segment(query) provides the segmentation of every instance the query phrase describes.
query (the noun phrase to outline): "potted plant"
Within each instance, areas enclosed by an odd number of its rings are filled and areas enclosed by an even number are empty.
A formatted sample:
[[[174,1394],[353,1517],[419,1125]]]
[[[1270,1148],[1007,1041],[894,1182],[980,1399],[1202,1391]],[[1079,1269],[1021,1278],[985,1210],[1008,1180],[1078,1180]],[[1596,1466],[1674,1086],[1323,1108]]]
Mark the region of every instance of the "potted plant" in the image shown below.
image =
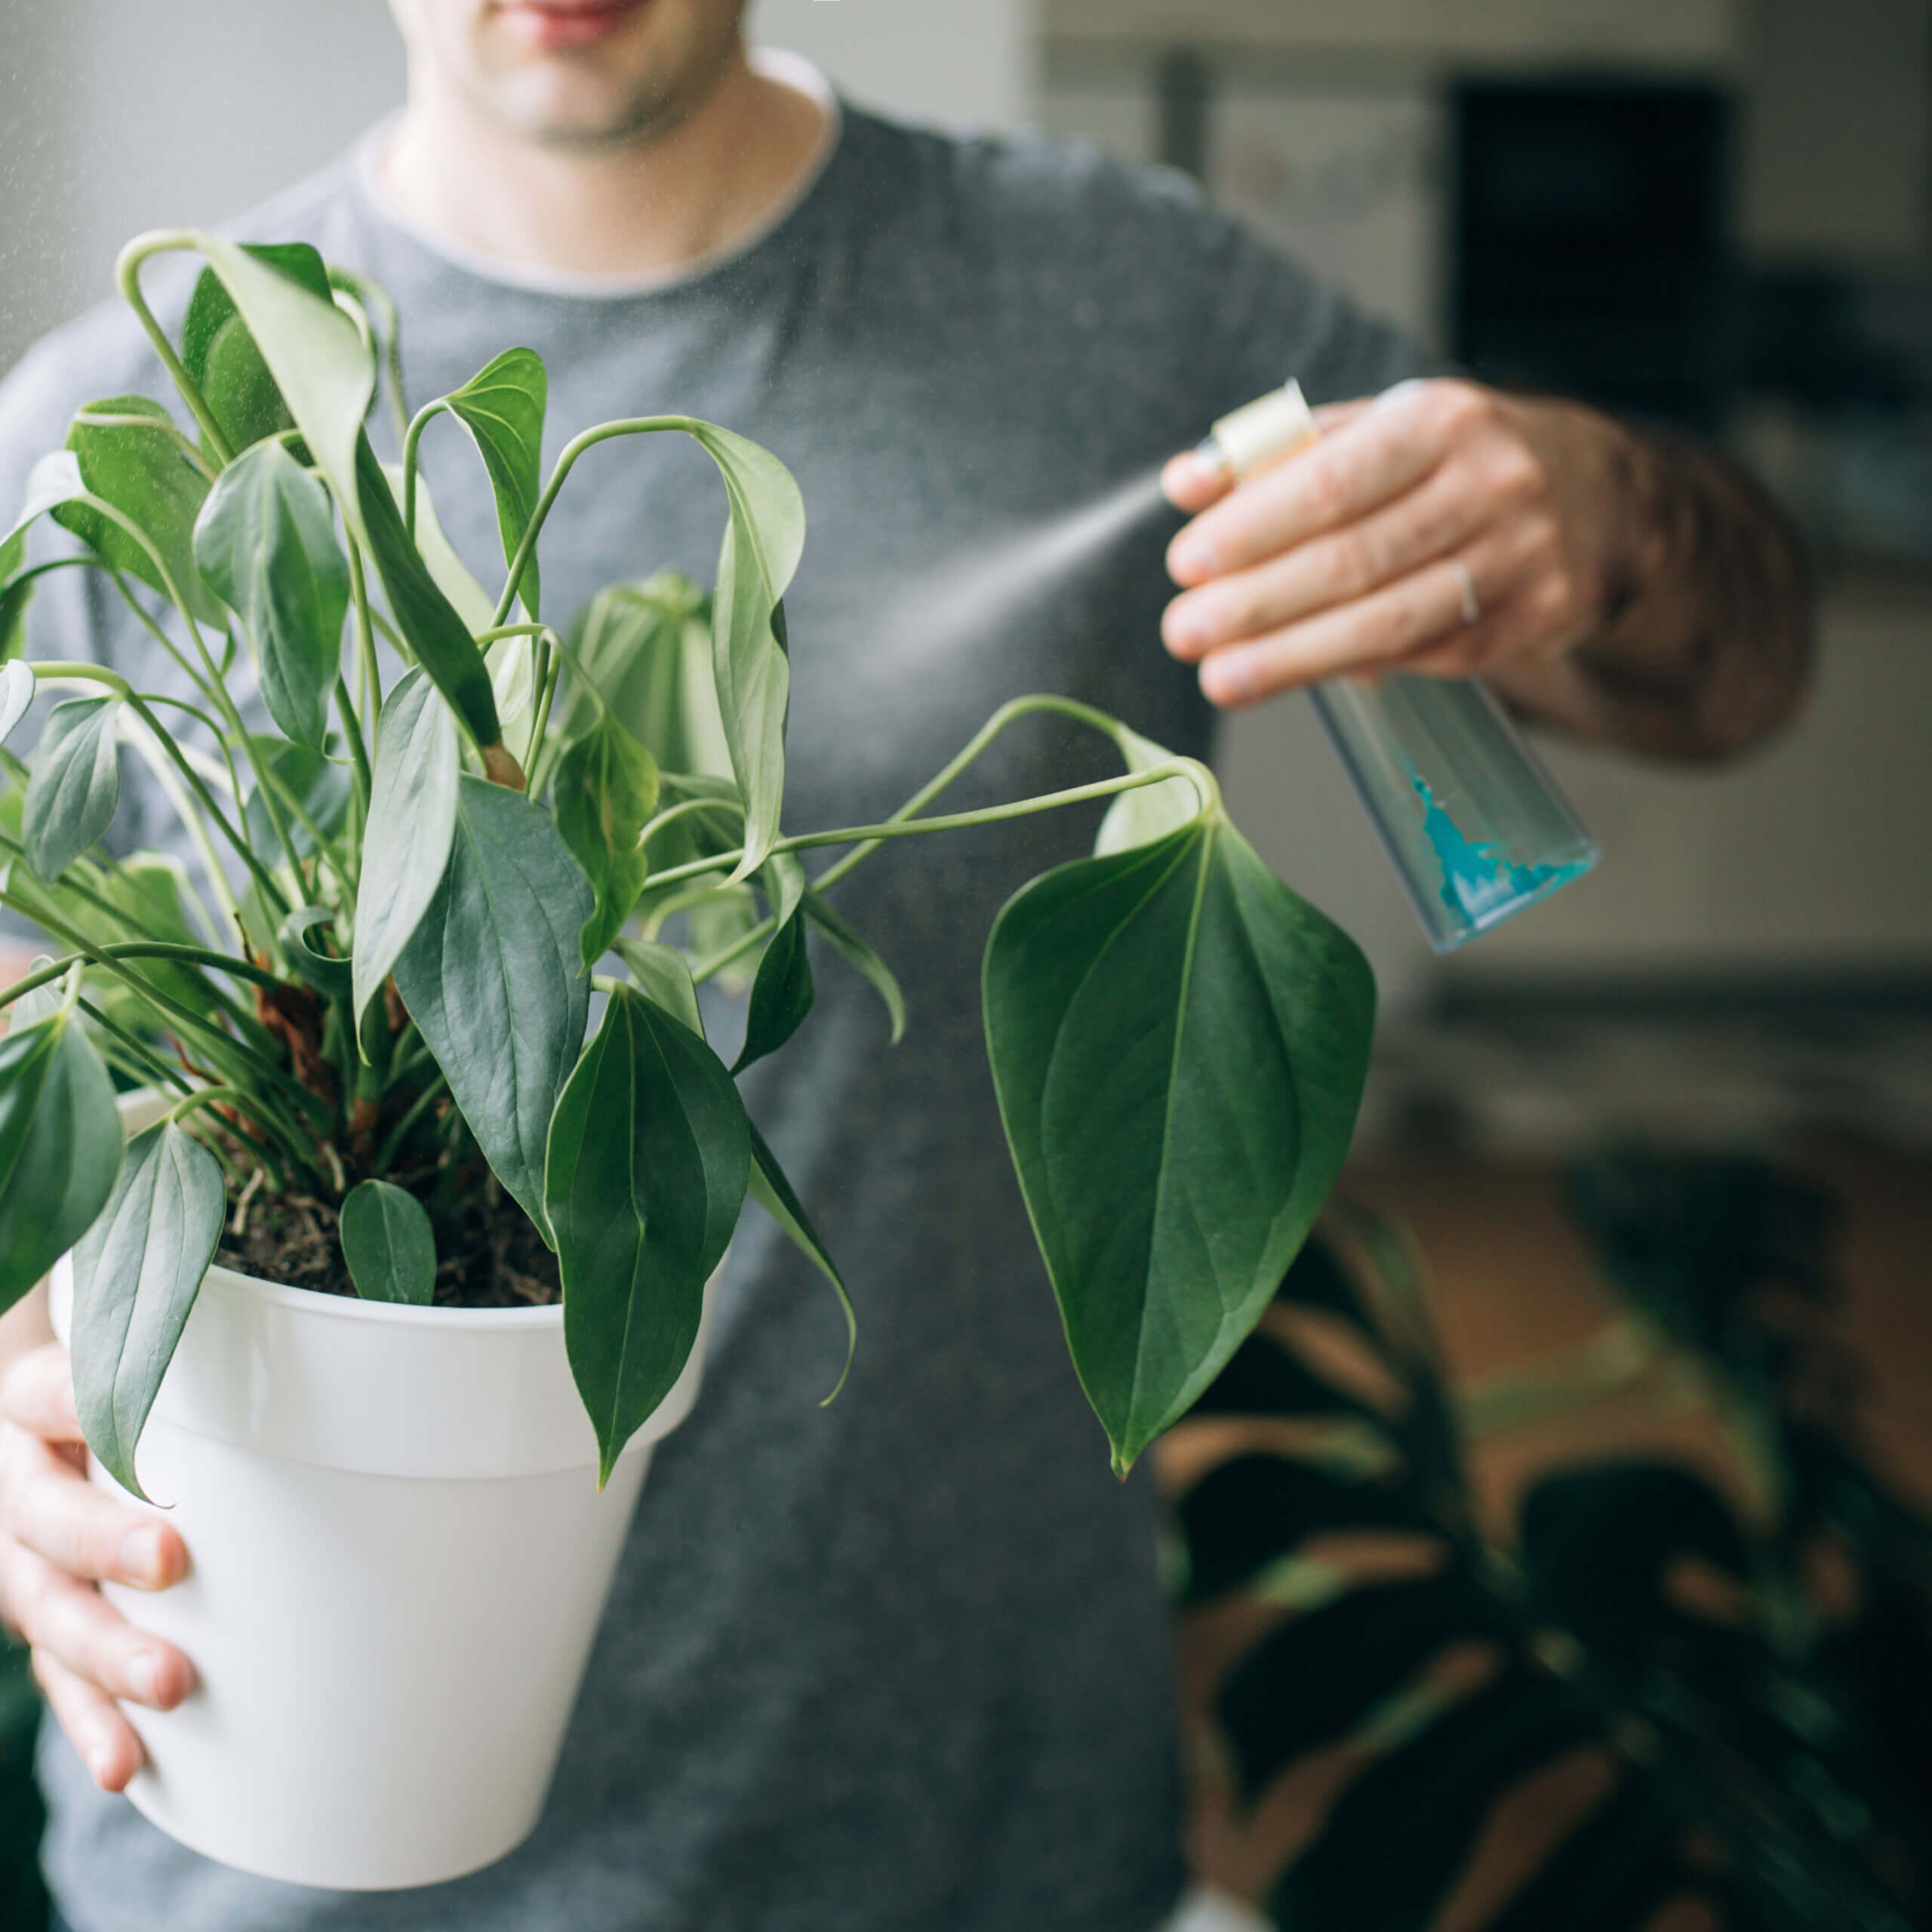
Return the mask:
[[[118,278],[189,413],[123,396],[83,408],[0,548],[0,640],[17,653],[25,602],[48,570],[103,572],[194,695],[165,697],[91,662],[8,660],[0,674],[0,743],[56,688],[0,811],[0,901],[48,934],[51,956],[3,995],[14,1022],[0,1048],[0,1308],[49,1270],[97,1480],[171,1507],[195,1557],[192,1577],[138,1614],[198,1660],[203,1690],[172,1714],[132,1713],[149,1753],[134,1801],[195,1849],[273,1876],[344,1887],[430,1882],[501,1856],[534,1824],[651,1444],[688,1411],[700,1371],[706,1294],[748,1195],[777,1220],[854,1316],[835,1264],[740,1102],[734,1075],[786,1044],[813,1003],[808,931],[879,989],[896,1038],[904,1014],[890,970],[832,903],[837,881],[897,839],[1109,798],[1097,851],[1024,885],[997,918],[984,957],[986,1033],[1003,1120],[1078,1370],[1121,1472],[1207,1388],[1266,1306],[1339,1171],[1365,1074],[1374,989],[1357,949],[1268,872],[1228,820],[1211,774],[1087,707],[1052,696],[1015,699],[888,822],[787,835],[781,828],[789,669],[783,601],[805,536],[799,493],[775,458],[729,431],[677,416],[587,429],[542,473],[545,370],[521,348],[405,417],[387,300],[302,245],[252,248],[184,230],[131,243]],[[712,593],[667,576],[606,590],[566,634],[542,615],[540,540],[578,460],[606,439],[670,432],[696,438],[721,474],[728,510]],[[1040,711],[1072,717],[1112,740],[1121,776],[954,816],[931,808],[999,734]],[[469,433],[494,491],[506,574],[492,599],[450,550],[417,472],[425,426],[447,414]],[[201,857],[198,883],[172,858],[106,854],[124,743],[146,761]],[[745,1045],[728,1068],[706,1040],[695,986],[734,970],[749,978]],[[142,298],[142,263],[182,249],[205,261],[177,340]],[[365,427],[386,369],[402,460],[381,464]],[[25,530],[45,515],[78,540],[75,555],[28,565]],[[270,728],[242,716],[228,679],[248,652]],[[379,635],[407,668],[386,688]]]

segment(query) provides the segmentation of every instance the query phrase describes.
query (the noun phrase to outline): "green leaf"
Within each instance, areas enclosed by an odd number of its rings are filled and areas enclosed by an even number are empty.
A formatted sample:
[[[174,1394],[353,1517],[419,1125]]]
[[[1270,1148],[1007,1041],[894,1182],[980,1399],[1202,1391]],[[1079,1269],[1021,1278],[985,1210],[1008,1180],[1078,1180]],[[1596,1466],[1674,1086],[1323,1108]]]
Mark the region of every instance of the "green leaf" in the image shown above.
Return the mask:
[[[339,669],[343,625],[351,601],[349,567],[336,539],[328,491],[275,441],[249,449],[224,472],[206,502],[194,531],[194,555],[208,585],[238,614],[256,649],[263,699],[273,720],[291,740],[319,752],[326,740],[329,703]]]
[[[0,585],[0,660],[17,660],[25,650],[26,620],[38,580],[29,575],[23,575]],[[0,578],[10,576],[3,559],[0,559]]]
[[[641,583],[612,586],[596,595],[573,628],[574,660],[621,724],[656,757],[663,771],[731,780],[731,757],[719,712],[712,665],[709,598],[688,579],[668,571]],[[564,735],[574,739],[590,729],[601,713],[593,697],[574,689],[561,713]],[[672,826],[662,848],[653,847],[658,866],[666,869],[703,854],[676,848],[681,827]]]
[[[66,989],[63,980],[55,980],[20,998],[8,1011],[11,1026],[14,1030],[32,1026],[60,1012],[64,1004]],[[55,964],[51,955],[43,954],[36,956],[29,962],[29,972],[37,972]]]
[[[1112,801],[1097,833],[1095,854],[1104,856],[1153,842],[1194,821],[1200,814],[1200,798],[1194,783],[1178,775],[1161,783],[1119,794]],[[1174,754],[1121,725],[1113,733],[1128,771],[1138,774],[1168,761]]]
[[[310,987],[330,998],[350,997],[352,992],[352,966],[349,960],[322,953],[312,944],[309,936],[318,925],[333,925],[337,915],[328,908],[307,905],[292,912],[278,931],[278,941],[290,966]]]
[[[354,457],[363,536],[378,570],[395,623],[423,670],[441,691],[481,749],[500,743],[501,734],[488,667],[469,629],[409,538],[391,487],[365,436],[358,438]]]
[[[1218,811],[1149,844],[1060,867],[1024,888],[1001,912],[986,949],[983,986],[989,1048],[1002,1118],[1080,1377],[1123,1471],[1204,1392],[1262,1315],[1340,1172],[1365,1078],[1374,1004],[1367,964],[1344,934],[1274,878]]]
[[[195,565],[193,526],[210,490],[208,480],[176,440],[174,422],[166,410],[144,396],[110,397],[88,405],[74,417],[67,440],[85,491],[120,512],[145,532],[165,564],[189,608],[198,619],[219,623],[220,611],[201,583]],[[167,586],[152,558],[131,536],[89,505],[69,502],[54,508],[54,518],[105,561],[166,595]],[[100,418],[119,419],[110,426]]]
[[[358,459],[363,420],[374,392],[374,358],[352,321],[335,306],[325,276],[318,287],[312,278],[310,251],[300,254],[291,248],[257,252],[203,232],[193,239],[235,305],[312,457],[331,490],[347,528],[367,546],[363,506],[358,497]]]
[[[615,949],[632,973],[642,995],[702,1038],[706,1035],[690,968],[682,954],[670,946],[629,937],[620,937]]]
[[[543,1230],[545,1151],[554,1109],[583,1042],[590,986],[580,963],[578,936],[592,909],[591,895],[549,815],[507,789],[466,775],[459,781],[457,818],[446,869],[423,920],[395,961],[394,977],[405,1004],[448,1079],[453,1096],[497,1177]]]
[[[542,443],[547,394],[547,374],[540,355],[528,348],[513,348],[497,356],[469,382],[442,400],[470,432],[488,469],[494,495],[506,565],[512,564],[534,512],[542,487]],[[534,553],[523,573],[518,593],[531,621],[538,620],[539,568]]]
[[[847,1355],[838,1382],[823,1405],[835,1400],[849,1377],[856,1350],[858,1325],[849,1293],[828,1250],[810,1221],[781,1167],[754,1123],[748,1121],[752,1163],[749,1179],[749,1192],[798,1248],[831,1284],[837,1297],[847,1326]]]
[[[811,1010],[816,993],[807,952],[801,904],[807,886],[803,868],[794,855],[785,853],[770,859],[760,874],[778,927],[761,958],[752,989],[743,1047],[731,1069],[734,1076],[760,1059],[780,1049],[796,1032]]]
[[[731,1076],[701,1038],[626,987],[611,994],[602,1025],[563,1090],[549,1140],[546,1198],[563,1278],[565,1340],[573,1374],[598,1438],[601,1484],[607,1481],[624,1445],[659,1406],[684,1369],[699,1331],[705,1284],[723,1257],[744,1201],[751,1161],[748,1123]]]
[[[438,1255],[428,1213],[414,1195],[381,1180],[368,1180],[352,1189],[343,1203],[340,1220],[340,1245],[361,1299],[429,1306],[433,1300]]]
[[[359,881],[353,949],[355,1008],[358,1026],[438,892],[449,857],[455,830],[460,764],[454,719],[427,676],[415,669],[398,681],[386,701],[377,728],[371,801]]]
[[[558,832],[586,876],[595,897],[595,907],[580,935],[581,957],[587,972],[609,949],[630,914],[650,873],[650,859],[638,842],[643,826],[657,808],[659,771],[651,754],[608,715],[565,752],[557,768],[553,792]]]
[[[182,328],[181,355],[186,372],[200,389],[232,450],[240,453],[259,441],[294,427],[294,421],[260,349],[220,278],[211,266],[201,272]],[[322,299],[330,294],[328,275],[318,254],[306,243],[244,245],[244,251]]]
[[[134,1466],[137,1445],[220,1239],[226,1213],[222,1171],[214,1157],[170,1121],[147,1128],[128,1144],[108,1208],[75,1247],[72,1356],[75,1402],[90,1449],[122,1487],[144,1499]]]
[[[305,860],[315,856],[317,841],[311,826],[333,840],[345,826],[354,789],[350,769],[326,753],[290,743],[258,738],[254,743],[288,827],[294,860]],[[245,805],[244,828],[251,847],[264,864],[273,867],[292,863],[275,831],[260,786],[251,792]]]
[[[886,1007],[891,1026],[890,1042],[896,1046],[903,1037],[906,1019],[903,995],[895,976],[866,940],[817,892],[808,889],[803,901],[804,915],[847,963],[871,983]]]
[[[122,1129],[107,1071],[69,1008],[64,1008],[33,1024],[16,1027],[0,1041],[0,1312],[20,1300],[91,1226],[110,1198],[122,1158]]]
[[[8,662],[0,670],[0,744],[3,744],[26,715],[35,698],[38,681],[25,663],[17,659]]]
[[[119,770],[114,726],[121,700],[112,695],[63,701],[50,712],[35,754],[25,800],[23,838],[29,863],[42,881],[51,883],[104,834],[115,817],[119,797]]]
[[[723,473],[730,501],[730,518],[721,553],[713,612],[713,672],[722,728],[746,814],[745,851],[736,875],[747,877],[762,865],[778,835],[784,780],[784,738],[790,681],[781,603],[802,553],[806,524],[802,498],[790,473],[775,457],[742,437],[709,425],[692,430]]]
[[[472,635],[492,627],[494,605],[454,549],[441,527],[426,481],[419,470],[415,480],[416,507],[414,537],[416,547],[432,578]],[[399,511],[402,506],[402,469],[400,463],[385,463],[380,466]],[[493,651],[528,643],[527,638],[500,639]]]

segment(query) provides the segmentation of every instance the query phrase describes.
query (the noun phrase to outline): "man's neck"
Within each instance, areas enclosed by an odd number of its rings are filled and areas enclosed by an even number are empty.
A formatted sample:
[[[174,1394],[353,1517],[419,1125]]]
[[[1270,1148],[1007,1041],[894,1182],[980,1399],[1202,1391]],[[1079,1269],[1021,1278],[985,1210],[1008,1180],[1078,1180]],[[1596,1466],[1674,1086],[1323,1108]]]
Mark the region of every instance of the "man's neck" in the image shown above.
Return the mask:
[[[548,146],[501,128],[453,91],[433,86],[415,89],[377,162],[380,180],[403,213],[423,226],[472,251],[525,270],[618,277],[669,275],[704,260],[755,229],[794,194],[825,138],[826,109],[804,94],[753,71],[740,48],[716,88],[673,128],[630,146],[605,152]]]

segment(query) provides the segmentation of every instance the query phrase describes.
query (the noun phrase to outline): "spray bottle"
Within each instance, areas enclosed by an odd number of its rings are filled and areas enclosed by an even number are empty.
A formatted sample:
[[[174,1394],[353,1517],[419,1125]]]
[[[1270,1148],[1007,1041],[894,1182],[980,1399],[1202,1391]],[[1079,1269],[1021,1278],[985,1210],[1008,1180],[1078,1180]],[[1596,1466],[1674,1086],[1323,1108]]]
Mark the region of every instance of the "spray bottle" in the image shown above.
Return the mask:
[[[1502,706],[1482,683],[1389,673],[1375,682],[1333,681],[1310,693],[1317,712],[1381,839],[1430,941],[1438,953],[1451,951],[1586,872],[1597,863],[1598,849],[1571,807],[1537,761]],[[1287,459],[1318,439],[1320,432],[1297,381],[1217,422],[1198,457],[1239,481]]]

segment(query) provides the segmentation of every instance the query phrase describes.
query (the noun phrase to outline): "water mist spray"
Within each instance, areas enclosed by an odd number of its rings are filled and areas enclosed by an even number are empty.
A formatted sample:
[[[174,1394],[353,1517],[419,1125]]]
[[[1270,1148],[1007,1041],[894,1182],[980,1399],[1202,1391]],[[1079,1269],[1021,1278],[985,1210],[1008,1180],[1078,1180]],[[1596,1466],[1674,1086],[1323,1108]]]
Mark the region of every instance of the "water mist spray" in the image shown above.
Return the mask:
[[[1312,691],[1314,706],[1395,866],[1433,947],[1450,952],[1590,870],[1599,856],[1594,842],[1493,694],[1480,682],[1391,674],[1371,685],[1338,681]],[[1320,430],[1297,382],[1218,421],[1197,456],[1238,481],[1287,460],[1318,439]]]

